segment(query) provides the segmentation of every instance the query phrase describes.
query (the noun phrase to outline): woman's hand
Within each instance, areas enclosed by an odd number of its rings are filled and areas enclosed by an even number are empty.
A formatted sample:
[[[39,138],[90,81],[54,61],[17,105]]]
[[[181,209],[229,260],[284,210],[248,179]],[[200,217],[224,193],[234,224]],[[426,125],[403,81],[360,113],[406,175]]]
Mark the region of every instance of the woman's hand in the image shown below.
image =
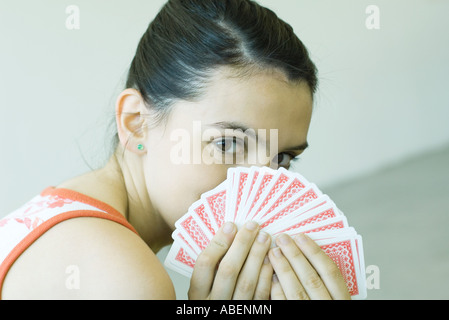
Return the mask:
[[[275,241],[278,246],[270,250],[271,239],[269,235],[259,231],[258,225],[253,222],[249,222],[237,232],[236,226],[231,223],[227,223],[219,229],[209,245],[200,255],[196,262],[190,285],[189,294],[189,299],[320,299],[347,299],[351,298],[344,280],[339,269],[317,244],[305,235],[298,235],[293,239],[285,234],[278,236]]]
[[[208,246],[199,256],[196,262],[190,284],[189,299],[270,299],[273,270],[267,255],[271,242],[270,236],[263,232],[259,232],[259,226],[253,222],[249,222],[237,232],[236,225],[228,222],[220,228]]]
[[[315,242],[305,235],[301,234],[292,238],[286,234],[282,234],[276,238],[277,247],[270,250],[269,255],[270,262],[274,269],[275,274],[273,278],[271,293],[271,299],[351,299],[348,289],[339,269],[335,264]]]

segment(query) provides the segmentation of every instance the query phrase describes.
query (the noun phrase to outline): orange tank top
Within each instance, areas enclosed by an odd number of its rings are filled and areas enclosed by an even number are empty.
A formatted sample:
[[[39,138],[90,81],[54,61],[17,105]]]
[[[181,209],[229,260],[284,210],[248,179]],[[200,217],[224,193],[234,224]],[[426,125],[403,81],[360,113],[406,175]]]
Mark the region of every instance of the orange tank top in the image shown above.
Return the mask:
[[[107,204],[72,190],[60,188],[48,187],[37,196],[21,207],[0,220],[0,299],[1,297],[2,286],[7,273],[16,260],[28,247],[48,230],[52,227],[61,222],[72,218],[83,217],[92,217],[101,218],[117,222],[128,228],[137,234],[136,230],[129,223],[119,212]]]

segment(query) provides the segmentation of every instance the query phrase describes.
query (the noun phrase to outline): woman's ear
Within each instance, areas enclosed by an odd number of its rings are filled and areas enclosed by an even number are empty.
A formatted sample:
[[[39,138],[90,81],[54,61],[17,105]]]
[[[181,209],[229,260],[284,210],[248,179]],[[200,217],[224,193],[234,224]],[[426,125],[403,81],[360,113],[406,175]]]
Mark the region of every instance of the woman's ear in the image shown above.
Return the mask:
[[[120,142],[124,148],[134,153],[139,154],[146,153],[145,143],[146,135],[146,117],[148,114],[144,101],[139,91],[131,88],[128,88],[121,92],[116,101],[116,122],[118,135]]]

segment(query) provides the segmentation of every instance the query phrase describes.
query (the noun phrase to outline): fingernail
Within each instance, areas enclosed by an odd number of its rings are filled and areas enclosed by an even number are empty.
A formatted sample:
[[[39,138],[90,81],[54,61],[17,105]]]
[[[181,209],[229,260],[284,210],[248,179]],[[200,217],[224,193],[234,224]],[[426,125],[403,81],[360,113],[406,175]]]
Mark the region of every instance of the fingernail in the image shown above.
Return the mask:
[[[258,224],[257,223],[253,221],[250,221],[245,224],[245,228],[251,231],[256,230],[254,229],[258,228]]]
[[[285,234],[282,234],[276,239],[279,245],[286,245],[292,242],[291,241],[291,240],[289,236]]]
[[[231,222],[227,222],[224,224],[223,231],[225,234],[229,234],[233,232],[234,230],[234,224]]]
[[[257,241],[260,243],[265,243],[268,238],[268,235],[264,232],[259,232],[258,236],[257,237]]]
[[[282,253],[279,247],[275,247],[274,249],[273,247],[273,252],[274,256],[280,258],[278,257],[282,257]]]
[[[299,245],[304,244],[308,241],[308,237],[305,235],[301,233],[295,236],[295,240]]]

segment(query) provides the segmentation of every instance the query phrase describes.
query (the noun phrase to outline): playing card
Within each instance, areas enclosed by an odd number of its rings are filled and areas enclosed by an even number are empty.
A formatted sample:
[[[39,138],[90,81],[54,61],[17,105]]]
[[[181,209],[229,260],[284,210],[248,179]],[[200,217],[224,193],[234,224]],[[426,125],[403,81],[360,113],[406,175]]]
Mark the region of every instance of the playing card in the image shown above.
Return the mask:
[[[194,248],[190,243],[194,241],[190,238],[191,237],[185,235],[185,233],[184,233],[179,230],[175,230],[172,234],[172,237],[175,243],[182,247],[185,252],[189,254],[188,255],[196,260],[196,259],[199,255],[201,251],[196,247]]]
[[[282,168],[276,170],[266,167],[252,167],[248,168],[238,167],[228,169],[226,180],[213,189],[201,195],[200,199],[193,203],[188,210],[175,224],[175,229],[172,234],[174,242],[165,261],[166,266],[186,276],[191,276],[196,260],[201,253],[209,244],[218,229],[226,221],[232,221],[239,227],[247,221],[253,220],[259,223],[260,229],[272,235],[274,247],[276,236],[284,232],[293,237],[301,233],[309,235],[337,265],[342,273],[352,297],[356,299],[366,298],[366,286],[363,245],[361,236],[349,224],[347,218],[334,202],[315,185],[301,175]]]
[[[218,228],[214,219],[206,208],[206,207],[202,200],[198,200],[189,208],[188,212],[197,216],[202,222],[206,227],[209,232],[213,235],[215,235],[215,233]]]
[[[314,200],[287,215],[281,217],[273,224],[268,224],[263,231],[273,234],[283,233],[294,229],[298,229],[311,224],[316,224],[326,220],[342,216],[344,216],[335,205],[326,195],[322,197]]]
[[[262,221],[268,216],[269,217],[272,212],[279,208],[284,204],[290,199],[295,196],[311,184],[307,180],[299,175],[294,175],[284,184],[275,196],[270,198],[270,195],[268,195],[258,212],[252,219]]]
[[[225,219],[227,195],[227,180],[212,190],[205,193],[201,196],[201,199],[205,205],[205,209],[209,217],[212,217],[211,221],[214,225],[214,229],[217,230],[223,223]]]
[[[367,294],[366,289],[366,280],[363,272],[365,269],[358,248],[361,244],[362,240],[361,237],[354,232],[349,232],[345,229],[341,229],[328,232],[327,231],[314,233],[309,233],[308,236],[317,243],[320,247],[334,262],[340,270],[348,288],[350,294],[353,299],[365,299]]]
[[[337,217],[328,219],[319,222],[313,223],[307,223],[301,226],[296,225],[287,229],[287,231],[283,232],[278,233],[285,233],[294,236],[301,233],[312,233],[335,230],[343,229],[348,227],[348,223],[346,217],[342,216]]]
[[[244,208],[241,211],[244,217],[244,221],[248,221],[251,217],[250,218],[250,213],[253,209],[256,203],[257,203],[267,187],[270,183],[276,173],[276,171],[268,167],[264,167],[259,170],[258,176],[250,192],[247,197]]]
[[[194,252],[198,254],[206,248],[210,241],[213,236],[197,217],[190,213],[185,215],[175,223],[176,230],[174,232],[179,238],[178,232],[186,242],[193,248]]]
[[[169,251],[165,260],[164,264],[169,268],[187,277],[191,277],[195,263],[196,262],[185,250],[178,242],[174,242]]]
[[[254,166],[250,168],[246,182],[242,190],[238,207],[237,208],[236,217],[234,221],[238,226],[242,225],[245,221],[246,217],[246,213],[244,211],[245,206],[247,202],[248,198],[252,191],[259,174],[259,170],[260,168]]]
[[[232,182],[231,188],[231,193],[227,193],[227,197],[229,197],[229,202],[230,206],[226,208],[226,221],[236,221],[237,213],[243,197],[243,191],[245,187],[250,170],[246,168],[233,168],[228,170],[230,170],[233,177]]]
[[[227,172],[227,178],[225,182],[226,193],[225,206],[228,210],[225,210],[224,219],[222,220],[227,221],[233,221],[233,217],[234,218],[231,214],[231,210],[228,209],[233,207],[233,202],[234,198],[233,194],[235,190],[234,187],[234,181],[236,168],[229,168]]]
[[[247,216],[248,219],[255,220],[258,214],[270,200],[274,199],[276,194],[280,191],[285,184],[289,181],[290,177],[285,169],[281,167],[276,173],[273,178],[267,186],[254,205],[250,210]]]
[[[310,186],[302,190],[298,193],[286,201],[280,206],[276,210],[272,210],[269,215],[263,217],[256,217],[255,221],[260,221],[260,227],[264,228],[270,224],[274,223],[275,221],[296,211],[306,204],[316,199],[322,195],[321,191],[312,183]]]

